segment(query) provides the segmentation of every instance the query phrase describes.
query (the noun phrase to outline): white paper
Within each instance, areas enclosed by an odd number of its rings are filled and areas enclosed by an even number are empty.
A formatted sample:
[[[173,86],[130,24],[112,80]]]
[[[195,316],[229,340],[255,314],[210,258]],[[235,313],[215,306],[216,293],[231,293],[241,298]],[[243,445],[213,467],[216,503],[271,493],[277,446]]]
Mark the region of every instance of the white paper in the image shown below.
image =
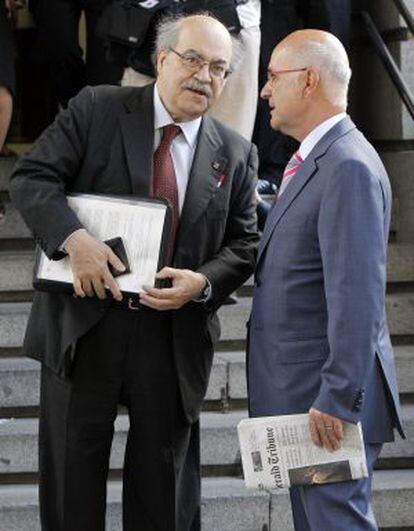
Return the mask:
[[[146,201],[134,202],[118,198],[106,198],[102,196],[81,195],[68,197],[68,204],[75,212],[81,222],[91,235],[102,241],[117,237],[122,237],[130,267],[131,272],[116,278],[121,291],[137,293],[142,291],[143,285],[154,286],[154,279],[157,269],[164,224],[167,209],[166,204]],[[38,271],[38,279],[73,283],[73,277],[68,256],[58,261],[49,260],[42,251]]]
[[[368,476],[361,424],[344,423],[344,437],[341,448],[334,452],[329,452],[325,449],[317,446],[312,442],[309,431],[309,414],[290,415],[244,419],[238,424],[238,431],[246,488],[271,489],[287,488],[292,484],[315,484],[349,480]]]

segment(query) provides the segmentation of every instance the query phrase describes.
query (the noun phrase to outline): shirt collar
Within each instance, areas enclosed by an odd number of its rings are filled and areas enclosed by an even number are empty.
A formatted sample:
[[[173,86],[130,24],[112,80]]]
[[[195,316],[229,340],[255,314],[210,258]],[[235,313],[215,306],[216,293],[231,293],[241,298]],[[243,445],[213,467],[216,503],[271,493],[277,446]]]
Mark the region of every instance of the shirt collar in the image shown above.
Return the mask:
[[[174,124],[175,122],[163,104],[159,95],[157,84],[154,85],[154,124],[155,130],[159,130],[167,125]],[[184,122],[176,123],[180,127],[187,142],[191,148],[195,148],[198,134],[202,118],[200,117],[193,120]]]
[[[302,142],[299,149],[299,153],[303,160],[307,157],[312,150],[325,134],[344,118],[346,117],[346,113],[342,112],[331,117],[321,123],[308,134]]]

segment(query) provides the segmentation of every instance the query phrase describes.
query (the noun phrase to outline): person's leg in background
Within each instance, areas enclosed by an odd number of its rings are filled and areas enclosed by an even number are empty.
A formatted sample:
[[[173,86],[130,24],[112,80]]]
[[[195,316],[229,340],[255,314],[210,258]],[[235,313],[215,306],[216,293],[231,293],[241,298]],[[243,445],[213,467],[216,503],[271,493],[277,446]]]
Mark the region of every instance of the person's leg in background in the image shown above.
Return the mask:
[[[238,37],[239,45],[235,47],[233,54],[233,71],[226,81],[226,84],[219,100],[211,110],[209,114],[236,131],[247,139],[251,141],[256,114],[258,95],[257,73],[259,66],[260,42],[260,21],[261,5],[259,0],[250,0],[246,3],[239,5],[237,9],[242,28]]]
[[[50,80],[56,91],[58,102],[65,107],[69,99],[76,95],[86,83],[85,65],[83,59],[83,52],[79,44],[79,22],[81,14],[80,0],[38,0],[33,13],[37,29],[36,40],[32,54],[35,61],[47,65],[49,70]]]
[[[86,81],[88,85],[111,84],[119,84],[122,74],[122,67],[109,63],[106,59],[106,51],[103,39],[97,33],[97,25],[103,10],[111,0],[85,0],[84,7],[86,23]]]
[[[4,152],[4,145],[12,117],[13,105],[13,97],[15,89],[15,72],[14,65],[15,53],[13,40],[12,27],[10,22],[9,15],[4,3],[0,2],[0,157]],[[5,217],[5,207],[0,197],[0,221]]]

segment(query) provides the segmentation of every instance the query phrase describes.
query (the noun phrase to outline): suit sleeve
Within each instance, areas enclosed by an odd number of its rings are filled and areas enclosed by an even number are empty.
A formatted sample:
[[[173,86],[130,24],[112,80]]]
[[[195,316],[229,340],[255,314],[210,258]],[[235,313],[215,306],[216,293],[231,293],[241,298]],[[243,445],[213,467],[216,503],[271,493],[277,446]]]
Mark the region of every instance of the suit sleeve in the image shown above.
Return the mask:
[[[18,163],[11,177],[10,190],[11,197],[26,223],[33,233],[35,240],[50,258],[57,258],[59,254],[58,248],[70,234],[82,226],[75,214],[68,206],[65,194],[71,183],[77,176],[84,157],[94,103],[94,91],[89,87],[85,87],[69,104],[68,108],[60,113],[53,124],[42,134],[30,152],[24,155]]]
[[[328,358],[322,369],[320,391],[313,405],[317,409],[351,422],[357,422],[360,418],[367,377],[373,367],[379,329],[384,320],[386,277],[386,242],[384,214],[386,194],[378,177],[364,164],[351,161],[342,164],[329,183],[322,199],[318,222],[318,229],[324,279],[324,285],[328,317],[328,339],[330,351]]]
[[[248,156],[247,163],[243,165],[243,172],[234,177],[231,202],[224,239],[220,250],[214,258],[201,266],[198,271],[206,275],[212,285],[212,298],[208,304],[208,309],[215,309],[222,304],[226,297],[241,285],[253,273],[256,256],[256,250],[259,239],[257,227],[255,189],[257,180],[257,171],[258,161],[256,148],[252,145]]]

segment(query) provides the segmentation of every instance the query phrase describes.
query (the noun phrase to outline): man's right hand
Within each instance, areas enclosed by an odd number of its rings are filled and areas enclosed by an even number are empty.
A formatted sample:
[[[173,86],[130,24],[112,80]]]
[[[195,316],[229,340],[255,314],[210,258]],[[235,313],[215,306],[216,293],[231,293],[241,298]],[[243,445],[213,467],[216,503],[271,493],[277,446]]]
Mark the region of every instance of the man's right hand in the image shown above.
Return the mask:
[[[86,230],[76,232],[68,238],[65,244],[65,249],[69,255],[73,274],[75,295],[83,298],[86,296],[92,297],[96,294],[99,299],[106,299],[105,287],[110,290],[114,298],[118,301],[122,301],[122,294],[116,281],[109,271],[108,262],[114,267],[121,272],[125,270],[125,267],[108,245],[92,237]]]

